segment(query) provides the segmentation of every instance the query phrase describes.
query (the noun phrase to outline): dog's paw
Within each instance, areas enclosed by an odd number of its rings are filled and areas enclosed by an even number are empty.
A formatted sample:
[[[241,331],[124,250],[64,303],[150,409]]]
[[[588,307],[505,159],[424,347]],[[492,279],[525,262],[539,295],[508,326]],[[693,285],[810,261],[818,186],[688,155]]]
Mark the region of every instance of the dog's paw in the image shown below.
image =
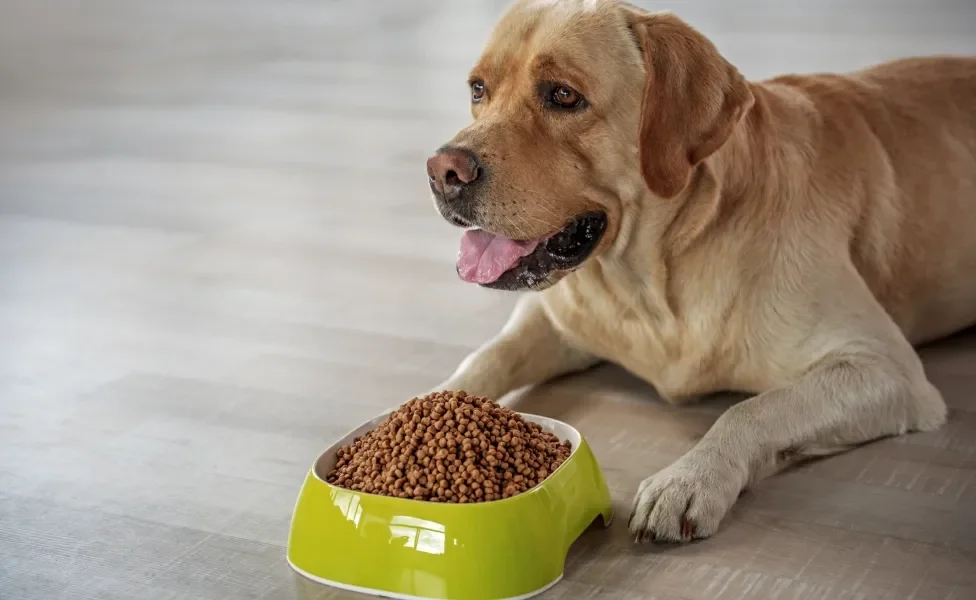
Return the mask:
[[[463,391],[469,395],[486,397],[495,401],[500,401],[500,394],[497,385],[492,384],[491,379],[470,373],[455,374],[449,379],[443,382],[427,393],[433,393],[446,391],[451,392]],[[493,381],[498,381],[499,377],[495,377]]]
[[[628,529],[636,542],[678,543],[711,536],[718,530],[719,524],[737,498],[747,479],[747,473],[716,451],[695,449],[665,469],[643,481],[635,498]]]

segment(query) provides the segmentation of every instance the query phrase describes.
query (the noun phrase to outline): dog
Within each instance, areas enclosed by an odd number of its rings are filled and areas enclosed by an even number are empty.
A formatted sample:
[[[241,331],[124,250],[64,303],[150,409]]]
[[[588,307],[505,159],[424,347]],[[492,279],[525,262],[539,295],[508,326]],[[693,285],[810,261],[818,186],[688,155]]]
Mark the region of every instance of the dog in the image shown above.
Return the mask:
[[[685,456],[643,481],[636,494],[628,527],[636,542],[685,542],[713,535],[743,489],[801,460],[834,454],[882,437],[938,429],[948,415],[941,393],[929,382],[914,347],[976,324],[976,58],[942,57],[906,59],[847,74],[793,75],[749,83],[701,33],[670,13],[650,13],[616,0],[523,0],[513,5],[497,25],[469,80],[473,122],[428,160],[427,169],[437,211],[463,232],[457,267],[461,279],[490,288],[525,292],[501,333],[470,355],[440,387],[493,397],[611,360],[652,385],[666,401],[675,403],[721,390],[743,392],[752,396],[728,409]]]

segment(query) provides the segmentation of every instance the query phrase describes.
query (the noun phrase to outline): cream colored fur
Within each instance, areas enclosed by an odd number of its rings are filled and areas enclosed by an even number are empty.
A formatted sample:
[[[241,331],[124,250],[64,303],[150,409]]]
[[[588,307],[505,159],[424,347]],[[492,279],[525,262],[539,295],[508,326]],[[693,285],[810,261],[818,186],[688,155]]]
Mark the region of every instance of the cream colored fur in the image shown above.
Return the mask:
[[[640,484],[629,526],[635,539],[678,542],[713,535],[742,489],[803,457],[827,455],[885,436],[940,427],[947,415],[940,393],[929,382],[913,346],[976,324],[976,59],[913,58],[846,75],[793,76],[747,84],[700,34],[672,16],[648,14],[613,1],[519,2],[496,28],[480,65],[496,103],[477,108],[475,125],[460,133],[455,142],[488,157],[504,152],[526,157],[496,171],[496,180],[517,181],[522,204],[516,210],[493,195],[485,212],[501,231],[556,228],[579,206],[599,205],[610,215],[610,230],[596,255],[546,289],[526,294],[501,334],[470,356],[441,387],[496,397],[606,360],[619,364],[651,384],[671,403],[723,389],[757,394],[728,410],[688,454]],[[543,120],[544,134],[527,126],[495,135],[521,114],[515,98],[530,86],[515,83],[534,78],[527,66],[540,54],[573,63],[571,72],[593,104],[594,115],[569,125]],[[551,153],[529,154],[536,135],[555,140]],[[690,78],[702,86],[702,97],[667,86]],[[589,159],[584,173],[561,148],[570,145]],[[552,182],[531,183],[533,173],[554,172]]]

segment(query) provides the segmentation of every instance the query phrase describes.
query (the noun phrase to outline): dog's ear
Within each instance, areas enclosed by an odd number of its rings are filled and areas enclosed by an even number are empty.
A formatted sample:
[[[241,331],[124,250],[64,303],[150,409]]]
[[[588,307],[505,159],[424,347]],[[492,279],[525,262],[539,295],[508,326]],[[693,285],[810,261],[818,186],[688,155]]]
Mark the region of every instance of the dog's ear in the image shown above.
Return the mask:
[[[694,167],[714,153],[727,141],[754,101],[749,85],[735,67],[726,61],[708,39],[677,17],[666,13],[648,13],[632,7],[624,7],[629,26],[642,52],[646,71],[642,100],[638,145],[643,178],[651,191],[665,198],[676,197],[688,184]]]

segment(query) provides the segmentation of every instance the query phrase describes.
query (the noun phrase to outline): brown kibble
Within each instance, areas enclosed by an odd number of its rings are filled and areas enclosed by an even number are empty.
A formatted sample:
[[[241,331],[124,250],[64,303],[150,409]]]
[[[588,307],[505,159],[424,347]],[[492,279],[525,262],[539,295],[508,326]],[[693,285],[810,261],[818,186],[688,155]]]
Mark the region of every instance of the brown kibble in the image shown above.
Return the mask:
[[[487,502],[510,497],[529,490],[552,474],[571,454],[571,445],[534,423],[525,421],[520,415],[485,398],[470,396],[463,392],[442,392],[410,400],[393,413],[381,425],[335,452],[336,465],[325,478],[330,484],[367,493],[434,502],[465,503]]]

